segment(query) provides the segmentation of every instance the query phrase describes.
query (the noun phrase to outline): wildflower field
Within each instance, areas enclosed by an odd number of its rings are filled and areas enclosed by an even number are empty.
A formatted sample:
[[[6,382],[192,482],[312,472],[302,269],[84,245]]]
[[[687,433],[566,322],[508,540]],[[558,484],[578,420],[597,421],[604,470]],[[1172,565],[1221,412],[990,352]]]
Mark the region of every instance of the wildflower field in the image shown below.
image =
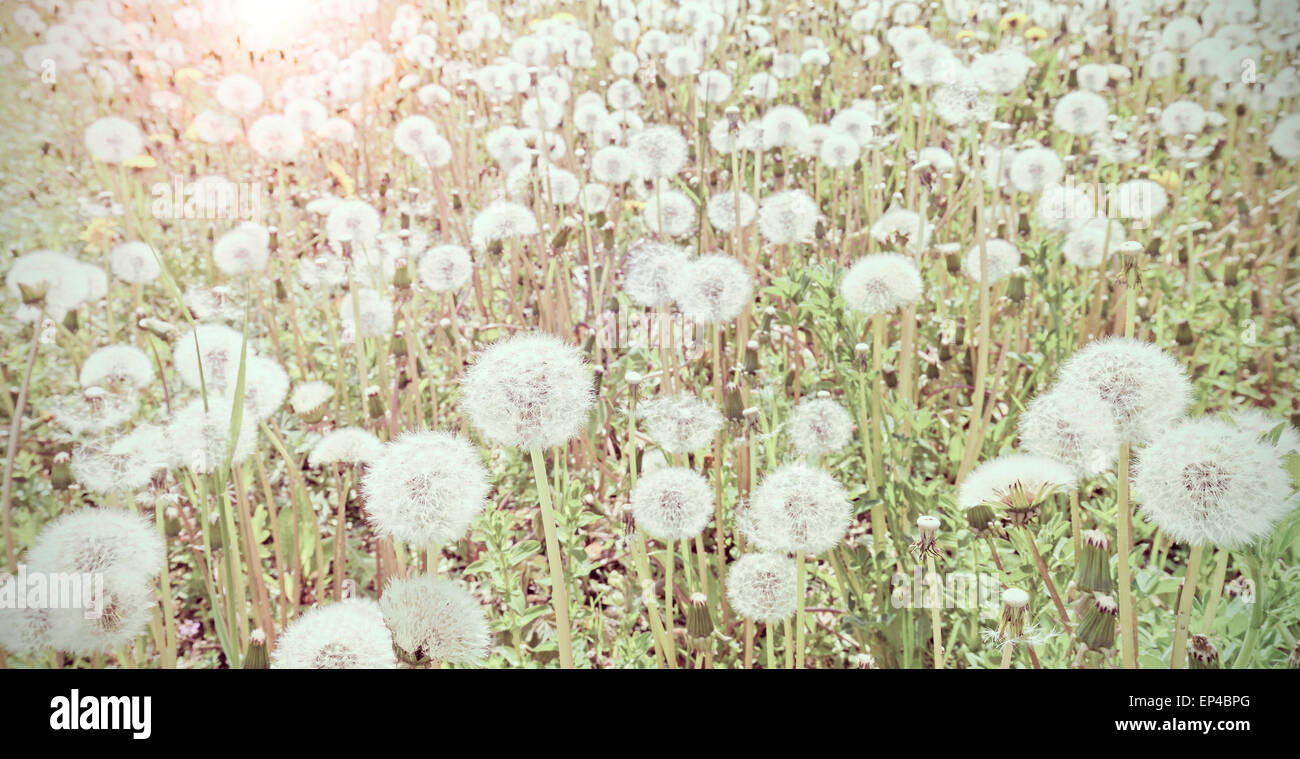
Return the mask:
[[[0,6],[2,308],[3,550],[0,579],[0,668],[1280,668],[1300,666],[1300,344],[1296,329],[1300,265],[1300,4],[1295,0],[902,0],[5,0]]]

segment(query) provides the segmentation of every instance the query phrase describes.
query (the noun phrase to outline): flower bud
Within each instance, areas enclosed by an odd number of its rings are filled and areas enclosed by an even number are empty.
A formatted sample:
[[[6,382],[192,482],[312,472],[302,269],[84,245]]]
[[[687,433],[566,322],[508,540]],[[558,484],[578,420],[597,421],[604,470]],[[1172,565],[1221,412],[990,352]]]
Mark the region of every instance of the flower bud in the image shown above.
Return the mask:
[[[687,637],[698,646],[703,646],[710,638],[714,630],[714,625],[707,604],[707,597],[702,593],[696,592],[691,595],[686,609],[687,615]]]
[[[1098,530],[1088,530],[1082,534],[1082,545],[1075,578],[1076,586],[1082,590],[1100,593],[1112,593],[1114,588],[1110,571],[1111,546],[1107,536]]]
[[[1118,612],[1118,605],[1113,597],[1098,592],[1091,602],[1085,605],[1082,620],[1077,631],[1078,640],[1092,650],[1100,651],[1112,649],[1115,645],[1116,629],[1116,619]]]
[[[267,650],[265,632],[260,629],[256,629],[249,635],[249,643],[243,658],[242,669],[270,669],[270,664],[269,654]]]

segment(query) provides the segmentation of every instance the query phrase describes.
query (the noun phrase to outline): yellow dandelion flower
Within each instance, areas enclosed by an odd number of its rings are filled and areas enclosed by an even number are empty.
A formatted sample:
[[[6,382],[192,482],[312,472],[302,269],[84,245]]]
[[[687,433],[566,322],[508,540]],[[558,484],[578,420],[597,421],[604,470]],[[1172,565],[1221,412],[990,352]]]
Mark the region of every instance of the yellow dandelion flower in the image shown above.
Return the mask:
[[[85,248],[87,252],[103,252],[111,246],[116,236],[116,224],[108,217],[96,217],[91,220],[86,227],[79,235],[79,239],[86,243]]]
[[[1004,31],[1012,29],[1018,28],[1028,22],[1028,15],[1022,12],[1013,12],[1005,15],[999,22],[999,28]]]
[[[1027,40],[1034,41],[1039,41],[1047,38],[1048,34],[1047,30],[1038,26],[1033,26],[1025,30],[1024,36]]]
[[[203,78],[203,73],[194,68],[187,67],[179,69],[175,72],[174,77],[178,82],[185,81],[197,82]]]
[[[123,162],[124,167],[138,169],[153,168],[157,166],[156,160],[147,154],[141,154],[130,158]]]
[[[328,164],[328,171],[335,177],[342,187],[345,197],[351,197],[354,193],[355,185],[352,179],[348,175],[341,164],[337,161],[333,161]]]
[[[1150,179],[1160,185],[1168,192],[1172,194],[1181,186],[1181,176],[1175,170],[1167,170],[1163,172],[1155,172],[1150,175]]]

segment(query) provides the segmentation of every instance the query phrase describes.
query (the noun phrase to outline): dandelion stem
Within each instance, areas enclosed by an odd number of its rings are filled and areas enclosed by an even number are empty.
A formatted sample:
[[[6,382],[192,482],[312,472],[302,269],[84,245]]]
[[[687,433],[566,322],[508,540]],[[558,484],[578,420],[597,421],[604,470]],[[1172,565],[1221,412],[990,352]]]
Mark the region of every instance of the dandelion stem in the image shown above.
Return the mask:
[[[1186,664],[1186,644],[1192,605],[1194,599],[1204,547],[1203,542],[1192,545],[1187,562],[1178,606],[1173,646],[1170,665],[1172,669],[1184,668]]]
[[[1259,633],[1264,624],[1265,612],[1264,597],[1266,589],[1265,585],[1264,566],[1259,559],[1252,556],[1247,556],[1246,560],[1249,570],[1249,577],[1253,581],[1255,595],[1253,602],[1246,638],[1233,665],[1235,669],[1247,668],[1252,666],[1257,645]]]
[[[1126,441],[1121,443],[1118,470],[1117,538],[1119,599],[1121,636],[1120,645],[1124,668],[1137,669],[1137,635],[1134,602],[1132,596],[1132,583],[1130,557],[1133,547],[1131,511],[1129,504],[1129,474],[1130,444]]]
[[[797,631],[796,640],[796,661],[795,668],[803,670],[805,661],[806,611],[806,583],[807,579],[806,558],[803,552],[799,552],[796,557],[797,577],[796,583],[797,591],[796,624]]]
[[[1225,579],[1229,552],[1221,549],[1217,549],[1215,569],[1210,589],[1211,594],[1206,606],[1200,634],[1209,635],[1213,628],[1213,624],[1217,609],[1220,600]]]
[[[940,608],[943,604],[943,591],[936,568],[934,556],[926,556],[927,568],[931,577],[935,578],[938,596],[931,606],[931,618],[934,658],[934,669],[945,669],[944,652]]]
[[[1047,566],[1037,547],[1035,537],[1026,525],[1024,526],[1024,535],[1032,554],[1038,571],[1046,586],[1055,605],[1062,624],[1068,633],[1072,635],[1072,628],[1068,620],[1068,614],[1048,570]]]
[[[13,476],[21,430],[23,416],[36,358],[40,345],[44,315],[44,310],[33,324],[33,335],[23,376],[10,425],[5,464],[3,487],[3,524],[6,559],[11,573],[18,573],[17,558],[13,540],[11,519]]]
[[[557,535],[556,516],[552,503],[549,483],[542,451],[538,445],[530,449],[536,487],[538,492],[545,537],[546,551],[552,585],[552,605],[556,614],[560,664],[565,670],[574,668],[571,637],[568,590],[559,541]]]

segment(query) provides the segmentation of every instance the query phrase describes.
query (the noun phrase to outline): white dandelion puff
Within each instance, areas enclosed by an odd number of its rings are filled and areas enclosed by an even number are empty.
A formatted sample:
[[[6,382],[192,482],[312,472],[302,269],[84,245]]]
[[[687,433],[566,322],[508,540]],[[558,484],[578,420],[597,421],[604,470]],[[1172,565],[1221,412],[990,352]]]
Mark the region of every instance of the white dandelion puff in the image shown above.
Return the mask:
[[[803,455],[813,457],[836,453],[843,449],[852,438],[854,421],[846,409],[831,398],[814,398],[800,402],[793,411],[787,424],[787,431],[794,446]]]
[[[490,486],[478,452],[467,440],[454,434],[438,431],[407,432],[384,445],[378,456],[370,461],[362,482],[367,518],[378,534],[418,545],[441,545],[463,537],[474,520],[484,510]]]
[[[754,491],[749,506],[740,521],[744,531],[761,550],[788,553],[820,554],[835,547],[842,541],[852,519],[852,508],[845,490],[835,478],[826,471],[800,463],[785,464],[769,473]]]
[[[418,575],[413,577],[393,579],[386,586],[379,602],[385,622],[392,633],[394,644],[413,659],[473,666],[482,665],[492,650],[492,635],[483,606],[473,595],[452,581],[427,575]]]
[[[1210,417],[1182,422],[1154,438],[1139,454],[1133,469],[1133,494],[1144,515],[1175,540],[1190,544],[1211,544],[1232,550],[1268,536],[1274,525],[1297,505],[1291,494],[1289,478],[1273,446],[1228,422]]]
[[[796,611],[798,602],[797,569],[795,561],[784,556],[768,553],[751,553],[741,557],[730,566],[726,582],[728,601],[737,614],[743,618],[768,623],[787,619]]]
[[[274,669],[395,669],[397,665],[392,636],[386,625],[378,603],[367,599],[352,598],[306,611],[293,621],[278,638],[271,662]]]
[[[549,334],[534,332],[519,334],[493,344],[481,353],[467,371],[462,382],[461,407],[474,427],[489,439],[500,444],[525,448],[550,447],[564,443],[581,432],[594,399],[593,372],[578,349]]]
[[[630,496],[632,513],[637,525],[652,537],[663,540],[685,540],[700,534],[713,516],[714,506],[713,492],[706,479],[698,473],[685,467],[666,467],[650,472],[638,480]]]

